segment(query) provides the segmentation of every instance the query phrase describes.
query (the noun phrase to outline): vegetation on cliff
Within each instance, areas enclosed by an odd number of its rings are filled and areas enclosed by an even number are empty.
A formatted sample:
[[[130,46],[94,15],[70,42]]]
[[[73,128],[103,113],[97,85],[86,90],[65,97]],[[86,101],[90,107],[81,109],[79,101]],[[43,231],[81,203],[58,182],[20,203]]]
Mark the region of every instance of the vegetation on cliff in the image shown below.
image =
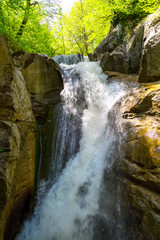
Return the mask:
[[[7,37],[14,46],[19,49],[34,53],[44,53],[50,56],[65,54],[82,53],[80,54],[89,55],[107,34],[111,26],[113,27],[120,23],[130,28],[134,27],[137,23],[160,6],[159,0],[81,0],[76,0],[72,8],[69,13],[63,13],[61,3],[61,1],[53,0],[55,1],[47,0],[44,1],[40,0],[0,0],[0,34]]]
[[[118,24],[122,24],[122,25],[130,27],[131,29],[134,27],[143,19],[148,15],[154,12],[160,5],[160,1],[158,0],[109,0],[110,5],[112,10],[112,26],[114,27]]]

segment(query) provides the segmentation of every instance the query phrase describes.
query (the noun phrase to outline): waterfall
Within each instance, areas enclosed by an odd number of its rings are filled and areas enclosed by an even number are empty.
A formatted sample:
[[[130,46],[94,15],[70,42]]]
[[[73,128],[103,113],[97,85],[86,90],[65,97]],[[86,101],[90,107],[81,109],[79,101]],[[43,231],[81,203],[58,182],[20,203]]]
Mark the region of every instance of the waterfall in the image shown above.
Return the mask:
[[[111,170],[115,160],[118,160],[118,150],[117,146],[121,143],[119,135],[121,130],[119,114],[115,112],[115,107],[125,94],[125,88],[123,84],[118,82],[108,83],[106,78],[97,62],[79,62],[78,64],[70,65],[60,64],[63,70],[64,88],[61,94],[62,99],[62,103],[57,120],[58,128],[59,129],[53,145],[52,160],[49,179],[50,187],[44,198],[36,207],[33,215],[30,219],[26,221],[21,232],[16,240],[108,240],[115,239],[109,237],[109,232],[106,226],[114,225],[114,217],[110,215],[110,203],[108,203],[110,198],[109,190],[105,190],[105,175],[109,176]],[[103,192],[105,192],[106,199],[104,199]]]
[[[53,60],[60,64],[61,63],[63,63],[68,65],[77,64],[79,62],[83,61],[83,57],[84,58],[82,55],[78,54],[75,54],[71,55],[58,55],[54,57],[53,56]]]

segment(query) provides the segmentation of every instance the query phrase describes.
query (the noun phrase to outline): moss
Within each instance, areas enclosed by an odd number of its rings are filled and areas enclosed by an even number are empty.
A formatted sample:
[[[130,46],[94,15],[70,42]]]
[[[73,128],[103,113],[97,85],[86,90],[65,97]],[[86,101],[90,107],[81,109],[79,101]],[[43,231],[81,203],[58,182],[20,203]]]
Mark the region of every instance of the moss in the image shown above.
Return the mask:
[[[144,236],[146,240],[160,240],[160,215],[150,211],[147,211],[145,215],[143,220],[143,224],[142,224],[143,226]]]

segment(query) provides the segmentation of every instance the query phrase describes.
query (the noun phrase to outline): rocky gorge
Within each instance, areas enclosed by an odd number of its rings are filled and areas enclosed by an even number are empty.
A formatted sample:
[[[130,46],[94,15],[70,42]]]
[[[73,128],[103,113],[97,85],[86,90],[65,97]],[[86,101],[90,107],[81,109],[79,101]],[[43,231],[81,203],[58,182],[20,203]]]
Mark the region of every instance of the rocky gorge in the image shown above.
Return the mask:
[[[13,53],[8,47],[5,39],[1,37],[0,40],[0,184],[0,239],[14,239],[25,214],[29,211],[32,202],[35,190],[35,180],[36,156],[38,153],[38,147],[36,143],[38,129],[38,125],[42,125],[46,122],[48,113],[50,108],[60,101],[60,93],[63,88],[62,80],[58,65],[53,60],[41,55],[22,53],[24,52]]]
[[[159,9],[153,14],[149,15],[145,21],[142,22],[128,37],[123,26],[117,26],[99,45],[95,50],[93,54],[93,58],[100,61],[101,68],[109,75],[109,82],[114,79],[128,82],[139,82],[139,84],[135,87],[122,105],[121,113],[124,120],[123,122],[126,135],[123,145],[123,155],[121,163],[122,185],[122,198],[125,204],[124,212],[127,206],[129,214],[127,224],[130,232],[136,233],[135,239],[160,240],[160,151],[160,86],[159,82],[160,78],[160,28],[160,11]]]
[[[159,10],[151,15],[136,28],[130,37],[126,37],[125,32],[122,26],[118,26],[109,33],[109,34],[95,50],[92,57],[95,61],[99,60],[103,71],[109,75],[109,81],[124,81],[128,84],[134,83],[131,91],[125,99],[120,110],[123,121],[123,126],[125,130],[125,136],[123,144],[123,156],[120,164],[121,194],[123,208],[126,213],[127,225],[128,231],[134,233],[135,239],[160,240],[160,124],[160,86],[159,82],[160,74],[160,47],[160,10]],[[50,111],[56,104],[60,102],[60,93],[63,88],[63,83],[59,66],[52,59],[42,55],[19,52],[12,52],[8,47],[5,39],[1,37],[0,42],[0,152],[0,239],[14,239],[23,218],[27,214],[31,207],[35,190],[35,174],[37,167],[36,157],[39,155],[36,147],[38,128],[44,126],[44,130],[49,124],[48,115]]]

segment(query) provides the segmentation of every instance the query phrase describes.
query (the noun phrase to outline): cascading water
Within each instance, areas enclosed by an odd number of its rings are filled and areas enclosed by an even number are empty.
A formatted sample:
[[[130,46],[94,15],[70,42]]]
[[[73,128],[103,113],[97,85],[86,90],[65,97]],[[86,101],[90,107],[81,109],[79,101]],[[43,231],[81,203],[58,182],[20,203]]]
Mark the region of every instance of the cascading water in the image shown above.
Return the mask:
[[[106,228],[107,221],[112,222],[114,216],[110,216],[106,206],[108,201],[103,199],[104,183],[104,175],[109,173],[113,165],[115,158],[114,156],[118,154],[115,149],[115,143],[117,142],[120,119],[114,113],[114,106],[125,94],[124,86],[116,82],[108,84],[106,78],[98,64],[94,62],[81,62],[76,65],[67,66],[62,64],[64,83],[64,89],[61,94],[63,102],[61,110],[59,111],[57,140],[53,145],[52,161],[49,179],[50,187],[47,194],[37,206],[31,219],[26,222],[21,232],[16,240],[102,240],[121,239],[117,236],[111,238]],[[105,194],[106,198],[111,198],[107,193],[107,188]],[[54,172],[54,179],[52,175]]]

